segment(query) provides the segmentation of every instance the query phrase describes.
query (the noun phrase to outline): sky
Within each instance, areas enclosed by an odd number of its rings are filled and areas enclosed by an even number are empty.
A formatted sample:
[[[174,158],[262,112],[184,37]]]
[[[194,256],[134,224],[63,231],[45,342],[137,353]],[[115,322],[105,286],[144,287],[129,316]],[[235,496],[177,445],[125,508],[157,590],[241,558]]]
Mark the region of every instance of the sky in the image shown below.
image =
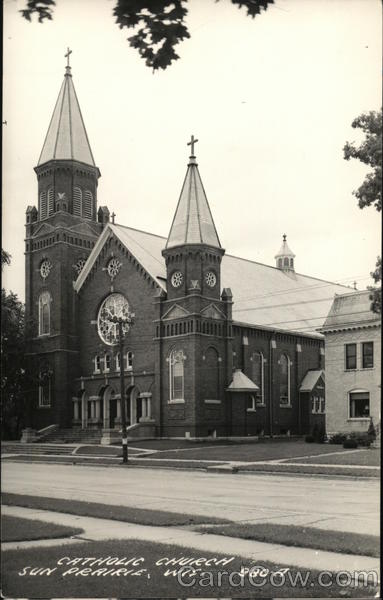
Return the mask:
[[[346,141],[361,141],[362,135],[350,126],[355,116],[381,107],[381,0],[278,0],[253,20],[227,0],[189,0],[187,23],[192,37],[176,47],[181,58],[164,71],[153,73],[125,39],[133,32],[119,29],[112,15],[114,0],[57,0],[53,21],[42,23],[24,21],[18,11],[24,7],[25,0],[4,0],[3,121],[3,196],[2,245],[12,256],[12,264],[3,271],[3,286],[24,298],[24,230],[26,206],[37,204],[37,181],[34,173],[64,74],[66,48],[70,46],[73,79],[95,161],[101,172],[97,201],[116,213],[116,223],[168,236],[187,166],[191,133],[199,140],[195,147],[200,172],[221,242],[227,253],[274,266],[284,232],[295,255],[296,272],[350,285],[356,280],[359,290],[372,283],[370,276],[380,249],[380,215],[372,207],[360,210],[352,193],[362,182],[369,168],[354,160],[345,162],[342,149]]]

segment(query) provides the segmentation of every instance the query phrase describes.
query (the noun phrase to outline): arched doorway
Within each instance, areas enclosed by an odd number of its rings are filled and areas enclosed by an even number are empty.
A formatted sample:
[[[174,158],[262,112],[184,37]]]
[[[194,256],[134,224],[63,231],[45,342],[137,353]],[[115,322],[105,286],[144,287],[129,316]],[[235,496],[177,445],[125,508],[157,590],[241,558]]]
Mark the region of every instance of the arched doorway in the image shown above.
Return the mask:
[[[116,425],[117,416],[117,402],[113,388],[107,386],[100,392],[100,396],[102,399],[102,407],[101,411],[103,424],[103,429],[114,429]]]

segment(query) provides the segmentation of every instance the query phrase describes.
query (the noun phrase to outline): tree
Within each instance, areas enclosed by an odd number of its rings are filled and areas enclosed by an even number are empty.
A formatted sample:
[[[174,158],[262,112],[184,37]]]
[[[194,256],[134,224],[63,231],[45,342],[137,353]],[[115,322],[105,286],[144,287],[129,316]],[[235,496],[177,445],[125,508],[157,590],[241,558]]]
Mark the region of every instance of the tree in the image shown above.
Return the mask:
[[[345,161],[351,158],[355,158],[374,169],[367,174],[361,186],[352,193],[358,198],[360,208],[362,209],[367,206],[374,205],[377,211],[381,211],[382,203],[382,109],[378,112],[373,111],[359,115],[352,123],[352,127],[361,129],[365,134],[365,139],[359,146],[355,146],[355,142],[349,143],[347,141],[343,149]]]
[[[130,45],[138,51],[140,55],[145,61],[146,65],[154,70],[165,69],[175,60],[179,58],[174,49],[180,41],[191,37],[185,22],[188,11],[187,6],[188,0],[117,0],[113,12],[117,25],[121,28],[136,29],[136,33],[128,38]],[[23,17],[29,21],[36,15],[40,23],[53,18],[53,8],[56,4],[54,0],[27,0],[25,9],[20,11]],[[274,3],[274,0],[231,0],[232,3],[240,8],[245,7],[248,15],[253,18],[263,10],[266,11],[269,5]]]
[[[2,407],[2,421],[1,426],[3,439],[10,439],[19,437],[22,429],[25,425],[26,409],[26,401],[31,394],[31,390],[36,389],[37,383],[30,380],[30,376],[27,376],[25,350],[26,345],[24,305],[13,292],[7,293],[3,287],[1,293],[1,385]],[[2,249],[2,266],[10,263],[10,255]]]
[[[382,109],[379,111],[372,111],[359,115],[352,123],[352,127],[361,129],[365,134],[365,139],[359,146],[355,146],[355,142],[349,143],[347,141],[343,149],[345,159],[355,158],[372,168],[372,172],[367,173],[362,185],[352,193],[358,198],[359,207],[362,209],[368,206],[374,206],[379,213],[382,207]],[[375,270],[371,272],[371,276],[377,286],[369,286],[371,305],[371,310],[376,313],[381,313],[381,280],[382,276],[381,257],[378,257],[376,263]]]

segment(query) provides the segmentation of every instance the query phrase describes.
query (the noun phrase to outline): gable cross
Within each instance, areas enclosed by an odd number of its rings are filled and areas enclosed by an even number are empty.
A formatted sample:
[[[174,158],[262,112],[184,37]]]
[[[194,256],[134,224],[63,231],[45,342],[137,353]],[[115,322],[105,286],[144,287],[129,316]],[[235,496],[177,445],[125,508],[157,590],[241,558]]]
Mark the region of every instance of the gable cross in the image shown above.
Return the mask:
[[[111,214],[112,224],[115,224],[115,219],[116,215],[114,212]]]
[[[67,51],[68,52],[64,55],[67,60],[67,67],[70,67],[70,55],[72,52],[68,46]]]
[[[198,139],[195,139],[193,134],[192,136],[191,134],[191,141],[186,144],[191,146],[191,155],[194,156],[194,146],[198,141]]]

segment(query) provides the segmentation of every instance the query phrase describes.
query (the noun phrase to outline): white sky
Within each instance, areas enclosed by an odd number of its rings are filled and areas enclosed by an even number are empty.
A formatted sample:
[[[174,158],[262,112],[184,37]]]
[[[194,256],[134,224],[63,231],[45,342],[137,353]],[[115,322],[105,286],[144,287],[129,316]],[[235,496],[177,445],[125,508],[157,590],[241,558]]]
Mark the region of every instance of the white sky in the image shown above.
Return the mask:
[[[371,282],[369,276],[380,248],[380,217],[373,207],[360,211],[352,191],[360,185],[368,169],[356,161],[344,161],[342,149],[345,142],[362,139],[350,123],[360,113],[381,108],[381,4],[379,0],[276,0],[274,5],[253,20],[227,0],[189,0],[188,24],[192,38],[177,46],[181,58],[164,72],[153,73],[126,40],[132,31],[118,29],[112,15],[114,0],[57,0],[53,21],[42,24],[25,22],[17,11],[25,6],[22,0],[4,0],[4,53],[3,148],[3,247],[12,254],[12,266],[4,269],[2,284],[24,298],[24,232],[26,205],[37,204],[37,181],[34,172],[64,74],[66,47],[70,46],[73,79],[97,166],[102,170],[97,201],[116,213],[118,223],[167,236],[183,182],[189,150],[186,144],[192,133],[200,140],[196,147],[199,168],[222,245],[228,253],[273,265],[284,232],[295,255],[297,272],[349,284],[356,280],[360,290]]]

